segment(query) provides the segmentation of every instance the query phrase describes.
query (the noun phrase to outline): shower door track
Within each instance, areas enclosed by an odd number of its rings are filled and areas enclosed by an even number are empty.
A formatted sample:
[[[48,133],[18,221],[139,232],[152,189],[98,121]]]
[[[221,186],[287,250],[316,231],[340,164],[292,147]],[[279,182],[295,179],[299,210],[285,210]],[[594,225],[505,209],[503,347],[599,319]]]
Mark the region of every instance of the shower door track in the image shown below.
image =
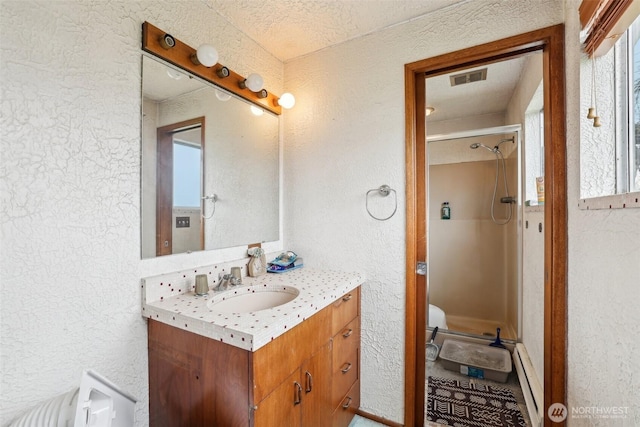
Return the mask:
[[[506,125],[495,127],[485,128],[442,134],[431,135],[426,137],[427,142],[445,141],[447,140],[468,138],[505,133],[518,133],[518,145],[520,142],[521,125]]]

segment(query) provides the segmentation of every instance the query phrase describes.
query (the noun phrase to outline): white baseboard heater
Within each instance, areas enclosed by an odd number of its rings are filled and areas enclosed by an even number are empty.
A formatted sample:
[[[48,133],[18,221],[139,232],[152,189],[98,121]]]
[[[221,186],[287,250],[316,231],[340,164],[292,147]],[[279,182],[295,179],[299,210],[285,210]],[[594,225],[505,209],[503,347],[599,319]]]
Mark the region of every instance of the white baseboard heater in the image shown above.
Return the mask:
[[[518,343],[515,348],[513,354],[514,363],[518,376],[531,422],[531,427],[542,427],[544,419],[544,392],[542,387],[539,382],[524,344]]]

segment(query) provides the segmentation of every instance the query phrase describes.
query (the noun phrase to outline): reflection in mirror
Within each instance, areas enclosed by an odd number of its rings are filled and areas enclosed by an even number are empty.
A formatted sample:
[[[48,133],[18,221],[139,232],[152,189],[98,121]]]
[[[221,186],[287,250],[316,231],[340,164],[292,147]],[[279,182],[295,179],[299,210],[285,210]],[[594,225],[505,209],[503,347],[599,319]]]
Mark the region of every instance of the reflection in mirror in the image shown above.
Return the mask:
[[[157,60],[143,55],[143,124],[142,147],[142,212],[141,216],[142,238],[142,258],[203,250],[210,250],[279,240],[279,118],[266,110],[261,116],[252,115],[249,103]]]
[[[426,120],[428,173],[428,283],[427,326],[471,336],[494,337],[499,327],[502,339],[517,341],[521,338],[523,250],[524,235],[522,224],[524,204],[530,197],[530,179],[535,192],[535,177],[543,175],[541,130],[542,104],[542,53],[528,55],[444,75],[433,76],[426,79],[426,104],[436,109]],[[533,263],[543,266],[542,254]]]
[[[203,250],[204,224],[201,220],[202,180],[203,175],[202,156],[204,149],[204,133],[205,117],[195,119],[163,126],[157,129],[156,152],[156,256]]]

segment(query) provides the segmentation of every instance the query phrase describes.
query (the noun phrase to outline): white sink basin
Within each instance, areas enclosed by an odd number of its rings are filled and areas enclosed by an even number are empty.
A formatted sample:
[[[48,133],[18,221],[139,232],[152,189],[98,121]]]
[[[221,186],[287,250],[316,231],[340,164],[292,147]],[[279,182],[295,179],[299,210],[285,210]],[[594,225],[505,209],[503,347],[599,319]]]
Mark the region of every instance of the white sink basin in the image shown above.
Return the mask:
[[[293,300],[299,295],[299,291],[295,288],[291,287],[284,289],[264,289],[258,288],[249,292],[245,290],[241,291],[227,291],[223,294],[216,296],[208,302],[208,308],[213,311],[223,313],[243,313],[254,312],[277,307]]]

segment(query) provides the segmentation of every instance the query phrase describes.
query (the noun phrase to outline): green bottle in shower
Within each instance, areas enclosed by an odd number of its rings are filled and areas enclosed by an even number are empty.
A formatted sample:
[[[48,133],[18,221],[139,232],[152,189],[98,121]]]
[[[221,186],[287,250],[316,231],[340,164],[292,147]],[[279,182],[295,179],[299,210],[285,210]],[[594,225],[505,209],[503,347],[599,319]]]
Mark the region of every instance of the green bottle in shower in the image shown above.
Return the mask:
[[[449,202],[443,202],[441,209],[441,219],[444,220],[449,220],[451,217],[451,209],[449,205]]]

